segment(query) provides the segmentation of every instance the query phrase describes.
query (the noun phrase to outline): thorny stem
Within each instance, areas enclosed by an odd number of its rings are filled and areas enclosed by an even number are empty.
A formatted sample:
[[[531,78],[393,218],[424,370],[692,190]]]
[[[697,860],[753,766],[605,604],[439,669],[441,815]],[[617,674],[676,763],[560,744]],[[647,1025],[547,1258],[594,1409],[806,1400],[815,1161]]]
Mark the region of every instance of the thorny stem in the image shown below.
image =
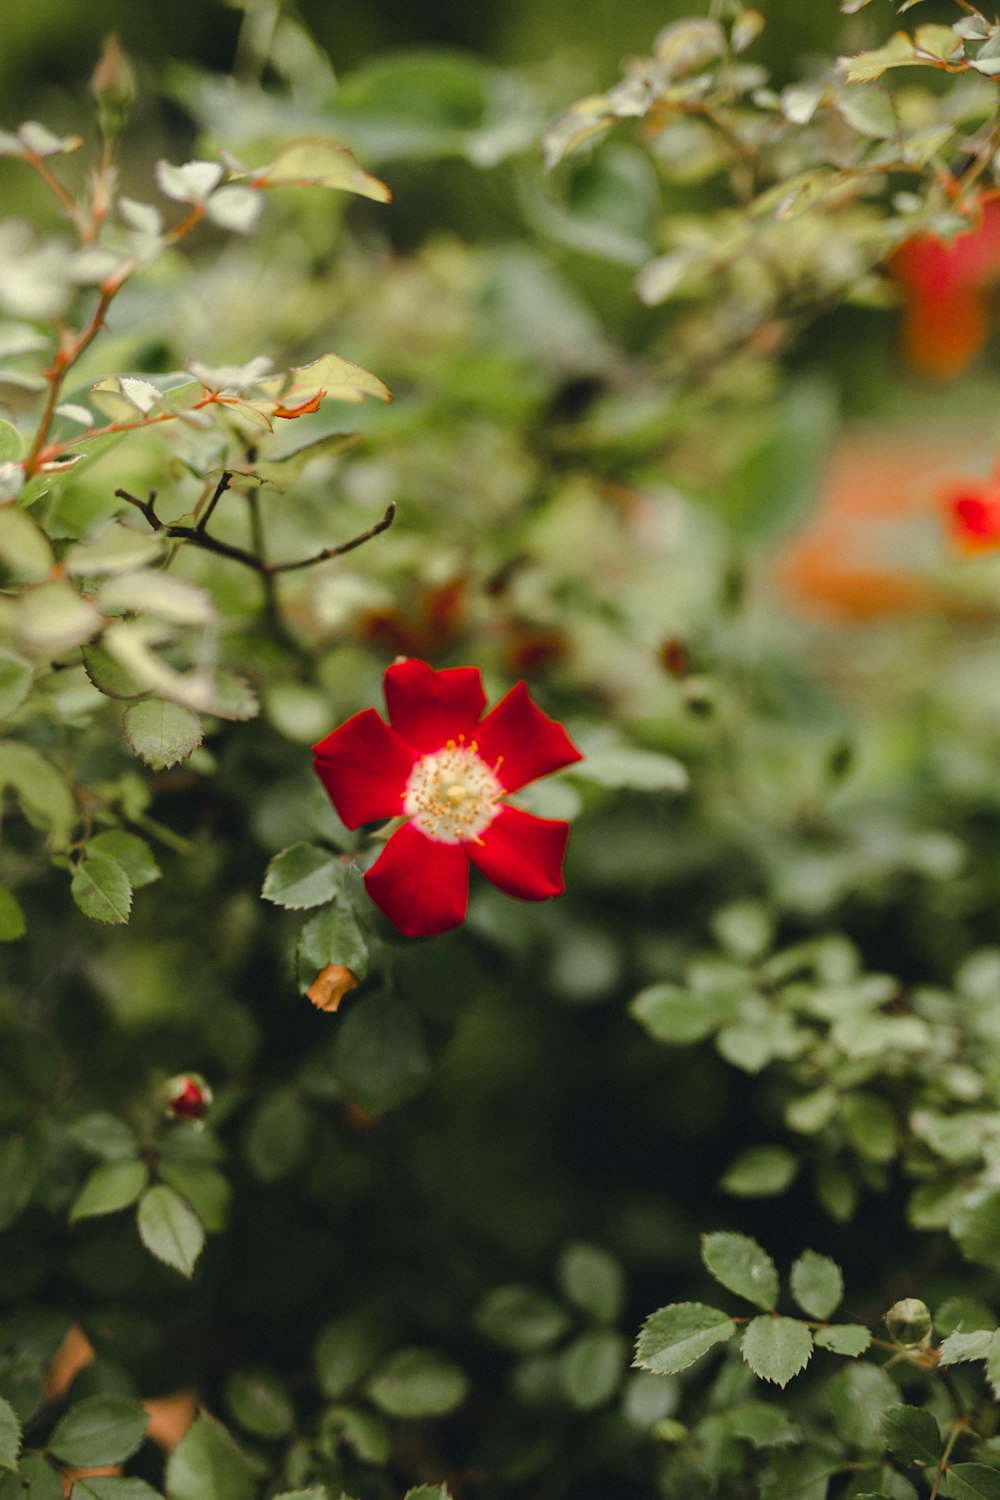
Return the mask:
[[[58,200],[71,220],[82,240],[87,241],[87,226],[78,205],[68,190],[59,180],[51,170],[43,157],[30,151],[24,158]]]
[[[946,1444],[939,1461],[929,1500],[937,1500],[941,1483],[947,1472],[952,1451],[960,1435],[968,1427],[968,1420],[964,1417],[957,1417],[952,1424]]]
[[[324,549],[306,558],[280,563],[270,563],[260,554],[223,541],[205,530],[207,515],[195,526],[161,522],[155,511],[156,492],[152,491],[145,502],[122,488],[117,488],[114,495],[133,505],[142,513],[153,530],[162,532],[165,536],[189,542],[196,546],[250,567],[266,580],[272,579],[275,575],[300,569],[343,555],[362,545],[387,529],[393,522],[396,510],[395,502],[390,503],[381,519],[362,533],[342,544]],[[223,476],[210,504],[209,513],[229,485],[232,475],[227,471]],[[260,539],[257,531],[255,543]]]
[[[24,464],[25,476],[30,477],[35,470],[52,424],[62,385],[66,375],[103,327],[108,309],[122,281],[118,280],[103,286],[89,323],[75,338],[62,337],[56,355],[45,376],[49,388],[44,409],[30,450]]]

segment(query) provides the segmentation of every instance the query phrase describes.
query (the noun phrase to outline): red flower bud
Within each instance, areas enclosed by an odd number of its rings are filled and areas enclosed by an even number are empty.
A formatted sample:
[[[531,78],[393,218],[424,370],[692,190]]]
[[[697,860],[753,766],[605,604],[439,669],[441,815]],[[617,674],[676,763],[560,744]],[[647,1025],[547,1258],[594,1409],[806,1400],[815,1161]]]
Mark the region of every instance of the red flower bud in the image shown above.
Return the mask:
[[[168,1081],[164,1088],[166,1111],[169,1117],[199,1121],[203,1120],[211,1106],[213,1098],[213,1091],[201,1075],[192,1073],[184,1073],[176,1076]]]

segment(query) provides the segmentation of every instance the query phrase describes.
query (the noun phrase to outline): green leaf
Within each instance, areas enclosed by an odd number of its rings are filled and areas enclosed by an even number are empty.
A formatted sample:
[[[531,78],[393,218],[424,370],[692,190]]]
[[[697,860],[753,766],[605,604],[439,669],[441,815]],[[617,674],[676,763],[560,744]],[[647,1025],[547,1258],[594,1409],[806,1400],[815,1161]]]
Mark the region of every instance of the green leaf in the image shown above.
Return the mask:
[[[871,1335],[869,1329],[862,1325],[844,1324],[831,1326],[817,1330],[814,1334],[814,1341],[817,1346],[839,1355],[856,1358],[871,1345]]]
[[[451,1500],[451,1494],[445,1485],[421,1485],[407,1491],[404,1500]]]
[[[608,1329],[593,1329],[574,1339],[560,1355],[558,1374],[560,1387],[572,1405],[579,1410],[592,1410],[608,1401],[616,1394],[624,1371],[627,1355],[626,1344],[621,1335]]]
[[[15,1412],[8,1402],[0,1396],[0,1468],[16,1472],[21,1442],[21,1425]]]
[[[18,1219],[30,1200],[35,1186],[36,1174],[34,1164],[30,1159],[25,1140],[19,1135],[10,1135],[5,1139],[0,1139],[0,1230],[5,1230]]]
[[[615,1257],[601,1247],[585,1243],[573,1243],[566,1248],[559,1262],[558,1277],[560,1287],[568,1299],[597,1322],[614,1323],[621,1317],[626,1291],[624,1275],[620,1264]]]
[[[688,789],[689,778],[685,767],[672,757],[655,752],[631,747],[622,747],[608,750],[596,750],[566,773],[610,788],[654,792],[682,792]]]
[[[0,887],[0,941],[5,942],[16,941],[26,933],[26,919],[20,904],[12,892],[5,887]]]
[[[744,1360],[759,1377],[784,1387],[794,1375],[804,1369],[812,1354],[813,1344],[812,1336],[807,1326],[798,1320],[777,1316],[757,1316],[746,1326],[741,1343],[741,1350]]]
[[[158,1171],[160,1179],[181,1194],[193,1208],[207,1231],[217,1233],[226,1227],[231,1191],[229,1181],[215,1167],[197,1162],[174,1162],[161,1158]]]
[[[947,1472],[939,1493],[949,1500],[1000,1500],[1000,1471],[987,1465],[975,1463],[962,1463],[951,1466]]]
[[[732,1020],[737,1009],[731,992],[698,992],[661,982],[642,990],[634,999],[629,1008],[630,1013],[657,1041],[672,1045],[687,1045],[703,1039],[725,1021]]]
[[[170,1500],[256,1500],[258,1489],[254,1467],[223,1425],[206,1413],[201,1413],[188,1429],[169,1457],[166,1468],[165,1487]]]
[[[906,34],[897,30],[886,44],[877,49],[861,53],[851,58],[845,73],[846,80],[850,83],[871,82],[881,77],[887,69],[916,63],[913,40]]]
[[[24,452],[24,442],[20,432],[14,425],[5,419],[0,419],[0,463],[15,462],[19,461]]]
[[[847,1133],[861,1156],[870,1161],[881,1163],[890,1161],[896,1154],[898,1141],[895,1118],[889,1105],[882,1098],[858,1092],[846,1096],[842,1103],[842,1115]]]
[[[88,850],[86,858],[74,870],[71,885],[71,893],[78,908],[91,919],[108,924],[123,924],[128,922],[132,901],[132,887],[125,872],[116,860],[100,852],[91,854]]]
[[[378,1114],[397,1107],[413,1096],[424,1084],[429,1074],[430,1066],[421,1025],[411,1006],[391,995],[374,993],[363,997],[352,1006],[338,1029],[334,1055],[336,1074],[346,1095],[371,1113]]]
[[[797,1443],[801,1438],[786,1412],[772,1403],[761,1401],[750,1401],[729,1409],[724,1418],[727,1427],[737,1436],[751,1442],[755,1448],[759,1450]]]
[[[368,946],[346,894],[341,890],[333,902],[325,906],[307,921],[300,934],[297,955],[300,988],[307,989],[320,971],[331,964],[344,965],[360,980],[366,977],[369,967]]]
[[[65,580],[57,579],[36,584],[24,590],[17,601],[15,619],[15,634],[21,646],[28,654],[50,659],[90,640],[102,626],[102,616],[92,603],[85,599]]]
[[[792,1294],[799,1307],[811,1317],[822,1320],[828,1319],[842,1300],[844,1288],[842,1274],[839,1267],[832,1259],[811,1250],[805,1250],[793,1264],[790,1275],[790,1286]]]
[[[335,896],[342,878],[344,866],[339,857],[315,845],[297,842],[273,857],[266,871],[262,892],[264,898],[280,906],[292,909],[304,909],[321,905],[329,901]]]
[[[186,760],[201,743],[203,736],[202,723],[196,714],[181,705],[152,697],[133,704],[126,710],[123,720],[123,729],[127,743],[136,755],[155,770],[159,771]]]
[[[731,903],[714,914],[710,924],[714,936],[720,945],[736,959],[746,963],[752,963],[762,958],[774,941],[774,916],[762,903],[750,900],[742,900]]]
[[[754,541],[771,538],[788,531],[803,518],[814,502],[815,493],[838,423],[837,397],[833,386],[825,381],[816,379],[794,382],[772,416],[760,424],[760,436],[751,451],[737,463],[715,498],[738,537]]]
[[[161,1500],[160,1493],[144,1480],[134,1477],[96,1476],[76,1480],[70,1494],[70,1500]]]
[[[76,1403],[60,1419],[48,1440],[47,1449],[63,1463],[84,1468],[120,1463],[136,1452],[144,1439],[149,1418],[139,1402],[117,1395],[95,1395]]]
[[[307,1148],[310,1126],[310,1114],[298,1095],[288,1090],[279,1090],[263,1100],[252,1113],[244,1139],[244,1154],[255,1175],[263,1181],[272,1182],[288,1175],[300,1161]]]
[[[433,1351],[417,1348],[399,1350],[368,1380],[366,1389],[374,1403],[390,1416],[415,1418],[447,1415],[464,1401],[468,1387],[467,1377],[456,1365]]]
[[[171,1187],[159,1184],[148,1189],[140,1201],[137,1218],[139,1232],[145,1246],[154,1256],[187,1277],[191,1276],[204,1244],[205,1234],[204,1226],[188,1203]]]
[[[899,1405],[888,1408],[882,1415],[882,1426],[888,1450],[901,1462],[926,1467],[937,1463],[943,1451],[943,1444],[938,1422],[927,1409],[909,1405]]]
[[[95,1111],[77,1119],[67,1127],[68,1133],[74,1141],[91,1154],[109,1160],[125,1160],[137,1158],[139,1152],[139,1144],[135,1132],[127,1122],[106,1111]]]
[[[337,1443],[344,1444],[364,1463],[383,1465],[387,1463],[391,1450],[391,1440],[386,1422],[377,1414],[366,1408],[349,1406],[334,1406],[324,1415],[322,1434],[333,1433]]]
[[[126,700],[142,698],[149,690],[134,677],[99,643],[92,642],[83,646],[82,653],[84,669],[90,681],[102,694],[117,699]]]
[[[87,847],[88,860],[94,853],[108,856],[123,869],[133,890],[141,888],[158,880],[162,874],[145,839],[120,829],[114,829],[99,833],[89,840]]]
[[[145,1163],[137,1160],[112,1160],[104,1162],[92,1171],[74,1200],[69,1213],[70,1222],[74,1223],[84,1218],[116,1212],[135,1202],[149,1182],[149,1172]]]
[[[33,674],[31,663],[4,646],[0,651],[0,718],[5,718],[12,714],[26,699],[31,689]]]
[[[736,1331],[736,1324],[728,1315],[705,1304],[686,1302],[667,1306],[652,1314],[645,1322],[638,1337],[634,1364],[655,1374],[676,1374],[689,1367],[714,1347],[731,1339]]]
[[[63,1500],[64,1490],[60,1475],[50,1461],[40,1454],[30,1454],[22,1460],[17,1478],[6,1481],[0,1474],[0,1492],[5,1500]],[[10,1486],[10,1490],[4,1490],[5,1481]]]
[[[272,1371],[263,1370],[235,1371],[226,1382],[226,1401],[233,1418],[245,1430],[257,1437],[269,1440],[281,1439],[290,1432],[295,1420],[295,1410],[284,1381]]]
[[[570,1326],[570,1319],[562,1307],[542,1292],[528,1286],[512,1284],[495,1288],[483,1300],[475,1316],[476,1325],[484,1335],[502,1346],[526,1353],[544,1349],[563,1336]]]
[[[776,1146],[760,1145],[747,1148],[729,1166],[720,1181],[720,1188],[734,1196],[749,1197],[767,1197],[779,1195],[789,1187],[799,1170],[799,1161],[790,1151]]]
[[[996,1189],[977,1194],[959,1209],[950,1228],[953,1236],[966,1257],[995,1270],[1000,1269],[1000,1192]]]
[[[845,1367],[829,1381],[826,1388],[828,1406],[839,1433],[846,1442],[866,1453],[881,1454],[884,1450],[884,1439],[881,1422],[883,1413],[889,1408],[899,1404],[899,1388],[882,1368],[866,1362],[858,1362]]]
[[[48,539],[32,518],[19,508],[6,505],[0,512],[0,559],[11,582],[38,582],[48,578],[54,566],[54,559]]]
[[[34,824],[48,829],[52,844],[58,849],[66,848],[76,817],[76,809],[70,792],[63,777],[39,751],[32,746],[9,740],[0,745],[0,795],[9,787],[14,791],[27,818]]]
[[[765,1250],[752,1238],[738,1233],[722,1231],[701,1236],[701,1258],[708,1270],[723,1286],[765,1310],[772,1310],[777,1300],[780,1285],[774,1262]]]
[[[314,1359],[320,1387],[325,1395],[336,1398],[342,1395],[370,1372],[382,1353],[382,1341],[375,1323],[363,1313],[345,1315],[327,1324],[320,1335],[315,1348]]]

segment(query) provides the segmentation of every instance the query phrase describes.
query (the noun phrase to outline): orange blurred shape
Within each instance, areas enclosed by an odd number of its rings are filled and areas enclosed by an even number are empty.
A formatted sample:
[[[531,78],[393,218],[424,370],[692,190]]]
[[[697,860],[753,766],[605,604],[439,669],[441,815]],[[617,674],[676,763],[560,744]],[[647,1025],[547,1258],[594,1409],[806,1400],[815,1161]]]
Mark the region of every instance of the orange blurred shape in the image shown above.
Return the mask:
[[[818,504],[803,528],[788,541],[775,560],[776,579],[788,601],[801,613],[864,620],[923,609],[939,609],[946,604],[945,593],[921,574],[921,556],[926,554],[926,538],[940,512],[941,488],[948,475],[966,466],[982,447],[982,436],[953,431],[931,434],[906,427],[866,430],[844,435],[833,450]]]
[[[102,1465],[94,1468],[62,1468],[59,1475],[62,1485],[64,1498],[69,1496],[76,1481],[99,1477],[119,1477],[122,1472],[122,1465]]]
[[[978,222],[947,242],[932,235],[917,235],[904,242],[886,263],[902,289],[904,304],[903,343],[906,360],[921,375],[944,382],[960,375],[983,348],[991,329],[992,289],[1000,274],[1000,198],[990,196],[980,201]]]
[[[194,1390],[181,1390],[162,1397],[146,1399],[142,1403],[149,1417],[147,1436],[166,1450],[174,1447],[197,1415],[197,1399]],[[74,1323],[68,1330],[47,1369],[44,1392],[46,1402],[60,1401],[68,1392],[77,1375],[96,1358],[94,1349],[81,1327]],[[67,1495],[73,1478],[120,1474],[122,1468],[112,1466],[85,1470],[66,1470],[64,1483]]]
[[[358,987],[360,981],[347,966],[342,964],[330,964],[320,971],[305,993],[313,1005],[324,1012],[336,1012],[344,996]]]
[[[96,1358],[94,1349],[81,1327],[74,1323],[69,1328],[54,1355],[46,1371],[44,1393],[46,1401],[58,1401],[67,1393],[78,1373]]]
[[[199,1408],[194,1390],[181,1390],[162,1397],[150,1398],[143,1401],[143,1405],[149,1416],[147,1435],[150,1439],[168,1451],[176,1446],[196,1417]]]
[[[468,591],[466,581],[461,577],[444,584],[422,589],[410,608],[389,608],[370,611],[359,619],[359,628],[362,638],[385,648],[393,654],[430,658],[450,645],[463,625],[468,607]]]

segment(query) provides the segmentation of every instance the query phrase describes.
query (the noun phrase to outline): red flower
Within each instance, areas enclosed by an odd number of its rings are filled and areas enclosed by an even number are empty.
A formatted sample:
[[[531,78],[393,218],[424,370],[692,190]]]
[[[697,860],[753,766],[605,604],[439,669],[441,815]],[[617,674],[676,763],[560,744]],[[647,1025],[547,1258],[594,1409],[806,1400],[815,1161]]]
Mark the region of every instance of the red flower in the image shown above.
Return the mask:
[[[1000,198],[990,197],[981,201],[978,223],[946,242],[933,235],[917,235],[904,242],[889,260],[889,267],[901,285],[905,304],[903,339],[908,362],[923,375],[947,381],[960,374],[984,346],[990,330],[992,289],[1000,274]]]
[[[478,668],[466,667],[435,671],[423,661],[408,658],[387,668],[384,683],[389,725],[372,708],[359,712],[314,747],[316,769],[341,819],[351,829],[373,820],[401,817],[407,820],[390,837],[380,857],[364,877],[368,892],[381,911],[407,936],[438,934],[458,926],[466,916],[470,860],[496,887],[522,900],[540,901],[563,892],[562,866],[570,827],[566,822],[539,818],[509,804],[504,798],[528,783],[583,758],[562,727],[534,705],[522,681],[483,718],[486,700]]]
[[[188,1073],[175,1076],[163,1087],[167,1114],[175,1118],[199,1121],[204,1119],[211,1105],[213,1097],[212,1090],[201,1075]]]
[[[963,552],[972,554],[996,550],[1000,545],[1000,475],[988,480],[968,480],[956,485],[944,493],[943,500],[949,532],[954,543]]]

